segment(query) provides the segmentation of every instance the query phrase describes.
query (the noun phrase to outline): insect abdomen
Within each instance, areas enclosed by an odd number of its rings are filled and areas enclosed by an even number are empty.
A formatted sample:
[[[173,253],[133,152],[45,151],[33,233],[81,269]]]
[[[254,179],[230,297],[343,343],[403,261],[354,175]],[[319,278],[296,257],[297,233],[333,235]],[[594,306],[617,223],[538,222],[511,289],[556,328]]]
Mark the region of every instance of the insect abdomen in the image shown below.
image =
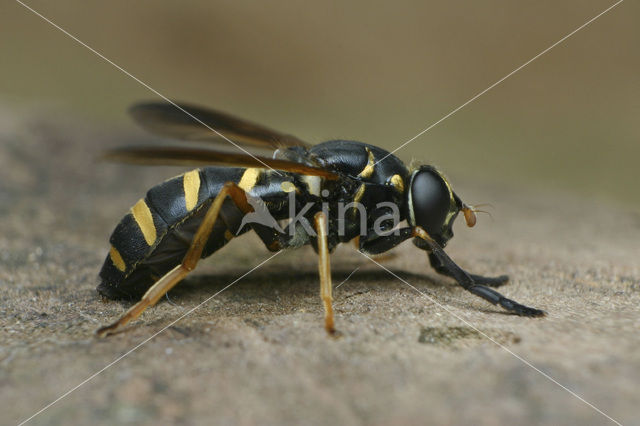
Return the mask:
[[[166,181],[150,189],[145,198],[138,201],[116,227],[110,239],[111,249],[99,274],[101,281],[97,289],[101,294],[110,298],[136,297],[143,293],[166,269],[178,264],[186,252],[191,234],[195,232],[203,214],[203,208],[218,194],[224,183],[229,181],[240,182],[245,170],[236,168],[219,168],[212,167],[199,170],[194,170]],[[227,242],[216,231],[210,240],[220,240],[220,247]],[[228,215],[235,216],[232,211]]]

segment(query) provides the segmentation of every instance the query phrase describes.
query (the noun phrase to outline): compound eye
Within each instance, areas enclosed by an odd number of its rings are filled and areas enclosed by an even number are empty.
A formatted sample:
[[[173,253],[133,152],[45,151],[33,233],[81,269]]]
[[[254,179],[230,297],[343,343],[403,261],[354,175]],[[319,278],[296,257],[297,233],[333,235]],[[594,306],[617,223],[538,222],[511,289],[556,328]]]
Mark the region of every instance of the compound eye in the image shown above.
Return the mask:
[[[411,187],[412,204],[416,225],[420,226],[426,230],[430,235],[435,237],[442,232],[443,225],[450,208],[450,196],[449,191],[442,177],[434,171],[428,170],[421,170],[414,176]]]

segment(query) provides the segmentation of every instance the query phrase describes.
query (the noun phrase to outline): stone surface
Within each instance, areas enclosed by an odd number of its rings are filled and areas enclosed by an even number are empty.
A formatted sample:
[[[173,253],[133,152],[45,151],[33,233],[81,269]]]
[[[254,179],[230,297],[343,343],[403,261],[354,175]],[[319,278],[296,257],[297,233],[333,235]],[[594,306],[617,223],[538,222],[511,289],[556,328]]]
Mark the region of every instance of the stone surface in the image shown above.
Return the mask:
[[[470,202],[491,201],[493,220],[481,215],[477,227],[470,230],[459,224],[447,252],[463,267],[478,274],[509,274],[513,280],[500,291],[517,301],[546,310],[549,316],[541,319],[519,318],[486,303],[430,270],[424,255],[407,242],[379,262],[416,288],[412,288],[348,247],[340,247],[332,258],[334,284],[340,284],[355,268],[360,268],[334,292],[336,319],[342,338],[328,338],[323,329],[315,256],[310,249],[280,254],[209,301],[196,307],[271,255],[252,235],[243,237],[201,264],[201,268],[123,333],[103,340],[94,338],[95,328],[115,319],[131,304],[101,300],[94,290],[113,227],[130,206],[154,184],[182,171],[175,169],[148,169],[92,162],[101,149],[127,141],[132,135],[80,126],[69,127],[50,120],[3,124],[0,139],[0,424],[16,424],[54,403],[31,420],[33,424],[195,423],[238,424],[606,424],[611,421],[568,390],[623,424],[639,424],[640,340],[640,270],[639,266],[640,216],[630,208],[562,193],[525,191],[507,184],[454,182],[460,195]]]

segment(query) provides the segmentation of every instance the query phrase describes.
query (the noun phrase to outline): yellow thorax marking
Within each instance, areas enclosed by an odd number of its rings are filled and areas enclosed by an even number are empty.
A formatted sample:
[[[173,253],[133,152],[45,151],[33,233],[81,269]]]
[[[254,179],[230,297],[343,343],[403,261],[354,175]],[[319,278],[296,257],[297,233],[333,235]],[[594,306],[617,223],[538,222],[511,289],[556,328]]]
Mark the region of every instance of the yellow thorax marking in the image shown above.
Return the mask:
[[[244,172],[238,186],[245,191],[248,192],[254,187],[257,182],[262,170],[258,168],[247,168]]]
[[[296,187],[295,186],[292,182],[286,181],[285,181],[281,183],[281,187],[282,191],[287,193],[291,192],[296,191]]]
[[[124,272],[126,268],[125,262],[124,261],[121,255],[117,249],[113,246],[111,246],[110,253],[110,257],[115,267],[122,272]]]
[[[227,229],[224,234],[224,237],[226,241],[229,241],[234,238],[234,235]]]
[[[196,169],[186,173],[183,176],[183,185],[185,197],[185,206],[187,211],[190,211],[196,206],[198,199],[200,184],[200,177],[199,170]]]
[[[373,154],[370,150],[369,148],[365,148],[368,153],[368,162],[364,169],[359,173],[358,177],[368,178],[374,173],[375,165],[375,159]]]
[[[361,200],[365,192],[366,187],[365,184],[361,184],[356,193],[354,197],[354,203],[359,203]]]
[[[156,239],[156,230],[151,212],[144,199],[140,199],[132,208],[131,211],[134,219],[138,225],[146,241],[149,246],[153,245]]]
[[[320,196],[321,192],[321,188],[323,181],[321,177],[317,176],[305,175],[301,175],[301,179],[306,185],[309,193],[316,196]]]
[[[405,192],[404,191],[404,184],[403,180],[401,176],[397,174],[394,174],[391,178],[390,180],[393,187],[401,193]]]

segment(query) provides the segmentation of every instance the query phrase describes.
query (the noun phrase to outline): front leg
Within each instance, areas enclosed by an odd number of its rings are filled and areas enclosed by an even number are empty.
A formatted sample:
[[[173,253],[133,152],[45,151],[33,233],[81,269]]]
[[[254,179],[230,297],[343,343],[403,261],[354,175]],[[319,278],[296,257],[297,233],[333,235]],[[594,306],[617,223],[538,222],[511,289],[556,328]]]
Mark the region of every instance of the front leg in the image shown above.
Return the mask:
[[[390,250],[410,238],[414,237],[413,228],[408,227],[398,229],[396,233],[384,236],[380,236],[373,231],[370,232],[365,236],[358,238],[358,250],[369,255],[376,255]]]
[[[504,285],[509,281],[509,277],[507,275],[503,275],[496,277],[488,277],[467,273],[468,276],[472,279],[475,284],[484,285],[491,287],[498,287]],[[428,255],[430,263],[436,272],[443,275],[454,278],[454,275],[452,271],[446,264],[442,262],[440,258],[431,252]]]
[[[458,283],[468,291],[488,301],[493,304],[497,304],[505,309],[518,315],[531,317],[544,316],[545,312],[538,309],[525,306],[503,296],[494,290],[482,285],[478,285],[472,277],[456,264],[451,259],[437,243],[420,227],[414,228],[414,236],[424,241],[431,253],[437,260]]]

